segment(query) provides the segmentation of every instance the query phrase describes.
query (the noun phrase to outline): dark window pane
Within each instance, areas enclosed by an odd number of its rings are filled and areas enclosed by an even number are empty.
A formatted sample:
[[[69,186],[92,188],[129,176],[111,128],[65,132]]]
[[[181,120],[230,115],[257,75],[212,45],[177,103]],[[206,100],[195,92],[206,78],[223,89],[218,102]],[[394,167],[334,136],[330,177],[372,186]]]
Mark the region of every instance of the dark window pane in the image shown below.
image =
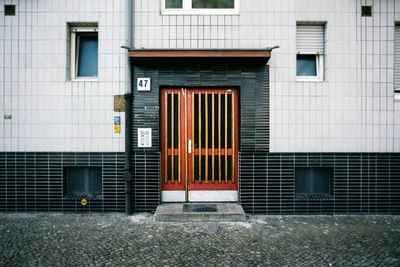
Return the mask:
[[[167,159],[167,166],[168,164],[167,173],[168,171],[167,176],[168,180],[172,180],[172,156],[168,156]]]
[[[83,193],[87,192],[87,189],[85,187],[85,181],[84,168],[70,168],[68,171],[68,192],[79,193]]]
[[[194,178],[195,180],[199,180],[199,156],[195,156],[194,167]]]
[[[205,144],[206,126],[205,115],[206,112],[205,107],[205,100],[206,102],[205,94],[201,94],[201,123],[202,127],[201,136],[201,147],[204,148],[206,147]],[[210,123],[209,126],[210,128]]]
[[[221,141],[221,147],[224,148],[225,148],[225,123],[226,119],[225,106],[225,94],[221,94],[221,125],[220,123],[221,131],[221,137],[220,135]]]
[[[214,108],[215,106],[214,115],[214,147],[216,147],[217,148],[219,144],[219,135],[218,128],[222,126],[218,124],[219,113],[219,109],[218,94],[214,94]]]
[[[192,8],[228,8],[233,9],[234,7],[234,0],[192,0]]]
[[[207,96],[208,106],[207,105],[208,111],[207,109],[208,114],[206,115],[208,115],[207,120],[208,118],[207,136],[208,134],[208,148],[211,148],[212,146],[212,119],[213,115],[212,110],[212,94],[208,94]],[[211,166],[210,164],[209,166]]]
[[[182,0],[166,0],[165,2],[166,8],[182,8]]]
[[[316,193],[330,193],[329,187],[330,177],[330,168],[325,168],[318,167],[314,168],[296,168],[295,173],[295,184],[296,194],[300,194],[305,193],[309,194]]]
[[[297,76],[317,76],[316,56],[317,55],[297,55]]]
[[[99,168],[86,168],[85,172],[86,172],[89,179],[89,184],[88,182],[89,187],[88,188],[88,192],[93,193],[101,194],[102,192],[102,188],[101,169]]]
[[[193,117],[194,123],[194,148],[199,148],[199,114],[198,110],[199,108],[199,94],[194,94],[194,119]]]
[[[228,129],[227,142],[228,142],[227,146],[228,148],[232,148],[232,126],[234,122],[232,119],[232,95],[230,94],[228,94],[228,112],[227,110],[228,118],[228,123],[227,127]]]
[[[167,132],[168,139],[167,140],[167,147],[170,148],[172,147],[172,132],[171,128],[172,112],[172,96],[173,95],[169,94],[167,96]]]
[[[207,169],[208,173],[208,179],[209,179],[211,180],[213,175],[212,172],[212,157],[208,156],[208,171]]]
[[[206,159],[205,161],[205,156],[201,156],[201,179],[204,180],[205,180],[205,175],[206,177],[205,173],[206,173],[205,171],[205,167],[206,163],[205,165]],[[210,168],[211,165],[210,164],[208,168]],[[211,178],[209,177],[208,177],[209,179]]]
[[[77,77],[96,77],[98,73],[98,39],[97,35],[91,35],[89,36],[78,36],[78,51],[79,55],[78,60],[78,72]]]
[[[179,144],[179,138],[178,140],[179,134],[178,128],[179,124],[179,109],[178,111],[179,106],[178,99],[179,99],[178,94],[173,94],[174,100],[174,108],[173,112],[174,120],[174,137],[173,135],[174,141],[173,139],[174,144],[173,146],[174,148],[178,148]]]
[[[179,179],[179,167],[178,169],[179,162],[179,158],[178,156],[174,156],[174,181]]]

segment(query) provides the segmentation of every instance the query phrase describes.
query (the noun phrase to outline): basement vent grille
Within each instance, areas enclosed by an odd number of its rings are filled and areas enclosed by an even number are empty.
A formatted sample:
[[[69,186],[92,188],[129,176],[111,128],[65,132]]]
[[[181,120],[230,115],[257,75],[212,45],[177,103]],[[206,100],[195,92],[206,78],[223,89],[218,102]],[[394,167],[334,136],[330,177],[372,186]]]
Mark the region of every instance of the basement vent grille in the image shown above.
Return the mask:
[[[218,212],[217,205],[215,204],[184,204],[183,207],[183,212]]]
[[[104,196],[100,193],[81,193],[69,192],[63,197],[66,199],[77,199],[79,200],[85,198],[85,199],[96,200],[101,200],[103,197]]]
[[[329,200],[333,199],[333,196],[331,194],[325,193],[314,193],[306,194],[308,193],[303,193],[301,194],[296,194],[296,200]]]

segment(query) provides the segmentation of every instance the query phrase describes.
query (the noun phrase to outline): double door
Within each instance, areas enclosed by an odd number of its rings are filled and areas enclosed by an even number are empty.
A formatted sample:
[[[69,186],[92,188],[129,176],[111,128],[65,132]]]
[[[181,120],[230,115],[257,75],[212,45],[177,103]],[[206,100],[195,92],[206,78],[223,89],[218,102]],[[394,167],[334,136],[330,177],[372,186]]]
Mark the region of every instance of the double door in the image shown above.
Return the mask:
[[[223,195],[224,191],[238,190],[238,94],[236,90],[230,89],[196,89],[172,88],[161,90],[161,145],[162,161],[161,182],[163,191],[174,191],[181,192],[181,201],[198,201],[198,196],[191,200],[191,192],[198,191],[199,195]]]

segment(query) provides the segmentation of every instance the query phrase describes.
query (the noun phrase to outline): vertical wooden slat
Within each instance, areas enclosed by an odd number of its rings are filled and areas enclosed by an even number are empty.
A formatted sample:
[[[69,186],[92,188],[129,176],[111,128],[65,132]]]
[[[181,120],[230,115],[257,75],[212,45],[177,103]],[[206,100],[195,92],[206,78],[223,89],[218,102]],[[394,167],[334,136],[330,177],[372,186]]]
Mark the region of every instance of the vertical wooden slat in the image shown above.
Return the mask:
[[[201,140],[202,132],[201,113],[201,93],[198,94],[199,103],[198,107],[199,117],[198,115],[199,123],[199,143],[199,182],[203,181],[202,180],[202,176],[201,178],[202,172],[201,164],[202,162],[201,158],[202,154],[202,144]]]
[[[174,106],[174,93],[172,93],[171,96],[171,176],[172,181],[174,184],[174,148],[174,117],[175,113]]]
[[[215,167],[215,163],[214,161],[215,157],[215,153],[214,149],[215,145],[215,106],[214,93],[212,93],[212,149],[212,182],[214,182]]]
[[[206,147],[205,154],[205,178],[206,184],[208,181],[208,95],[206,91],[205,96],[205,149]]]
[[[231,163],[232,167],[232,175],[231,180],[233,184],[235,180],[234,174],[235,176],[235,105],[234,92],[232,92],[232,99],[231,97],[232,105],[232,123],[231,121],[232,129],[232,157],[231,155],[232,161],[231,159],[232,165]]]
[[[219,183],[221,183],[221,109],[221,93],[218,93],[218,165],[219,179]]]
[[[164,179],[166,184],[168,181],[168,93],[166,92],[163,93],[164,101],[164,132],[165,136],[164,143],[164,173],[165,177]]]
[[[192,139],[193,148],[192,151],[192,182],[196,181],[195,180],[195,167],[194,169],[195,163],[195,151],[194,153],[195,146],[194,144],[195,140],[195,136],[194,126],[195,128],[194,121],[194,103],[195,99],[194,96],[194,92],[192,92],[191,97],[191,108],[192,110],[191,115]]]
[[[227,183],[228,165],[228,159],[227,144],[228,138],[227,140],[228,132],[228,108],[227,110],[228,104],[228,100],[227,102],[228,96],[226,92],[225,93],[225,112],[224,116],[225,120],[224,119],[225,125],[225,132],[224,130],[225,136],[225,151],[224,149],[225,155],[225,169],[224,167],[225,173],[225,183]]]
[[[178,182],[181,183],[181,131],[181,119],[180,114],[181,116],[180,109],[180,103],[181,99],[180,97],[180,93],[178,93],[178,107],[177,111],[178,123]]]

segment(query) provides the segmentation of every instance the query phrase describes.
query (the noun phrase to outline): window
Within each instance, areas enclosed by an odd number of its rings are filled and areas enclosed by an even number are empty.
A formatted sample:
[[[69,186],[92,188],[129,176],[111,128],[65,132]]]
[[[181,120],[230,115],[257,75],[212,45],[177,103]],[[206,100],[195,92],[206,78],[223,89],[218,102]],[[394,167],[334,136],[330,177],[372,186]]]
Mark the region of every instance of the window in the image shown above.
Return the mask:
[[[64,181],[65,197],[78,199],[84,197],[90,199],[97,199],[102,197],[102,169],[99,167],[66,167],[64,171]]]
[[[234,0],[192,0],[192,8],[195,9],[203,9],[207,8],[220,9],[233,9],[234,7]]]
[[[4,8],[5,16],[15,16],[16,10],[16,6],[14,5],[4,5]]]
[[[71,79],[87,78],[91,79],[93,78],[97,78],[98,74],[98,39],[97,24],[91,25],[78,26],[70,25],[70,58],[71,56],[70,63]]]
[[[400,25],[396,25],[395,28],[394,48],[394,99],[400,101]]]
[[[219,14],[238,14],[239,0],[161,0],[162,6],[162,14],[170,15],[183,14]]]
[[[307,55],[298,54],[297,57],[297,76],[317,76],[317,64],[316,55]]]
[[[316,167],[310,167],[306,168],[295,168],[295,181],[296,199],[328,199],[332,198],[330,190],[330,176],[331,170],[330,168]]]
[[[297,56],[296,61],[296,72],[297,80],[302,81],[323,81],[325,43],[324,32],[325,25],[319,24],[297,24],[296,35]]]

